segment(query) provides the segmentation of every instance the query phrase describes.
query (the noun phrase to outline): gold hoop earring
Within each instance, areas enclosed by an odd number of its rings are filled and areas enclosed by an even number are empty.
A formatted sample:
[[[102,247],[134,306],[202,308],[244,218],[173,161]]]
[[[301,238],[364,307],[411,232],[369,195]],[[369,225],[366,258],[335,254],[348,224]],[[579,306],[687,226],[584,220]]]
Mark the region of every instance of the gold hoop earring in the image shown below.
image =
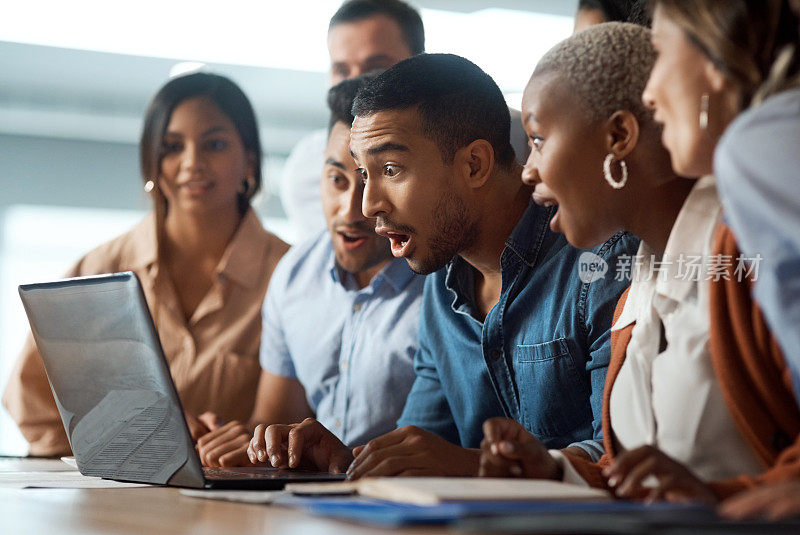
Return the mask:
[[[615,189],[620,189],[625,186],[628,178],[627,166],[624,160],[619,160],[622,175],[619,181],[616,181],[613,176],[611,170],[611,164],[614,159],[613,153],[609,153],[605,158],[603,167],[604,171],[604,177],[611,187]]]
[[[701,97],[699,119],[699,126],[701,130],[707,130],[709,122],[709,103],[710,97],[708,93],[704,93]]]

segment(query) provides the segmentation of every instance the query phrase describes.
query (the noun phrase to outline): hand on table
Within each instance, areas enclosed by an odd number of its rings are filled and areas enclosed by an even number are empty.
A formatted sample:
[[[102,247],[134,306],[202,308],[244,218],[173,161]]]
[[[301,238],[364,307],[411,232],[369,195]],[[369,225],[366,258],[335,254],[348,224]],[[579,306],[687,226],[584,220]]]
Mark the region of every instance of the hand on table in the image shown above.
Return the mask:
[[[387,433],[370,441],[365,445],[354,448],[355,459],[347,472],[349,480],[370,476],[477,476],[479,458],[478,451],[466,449],[455,445],[431,433],[414,426],[407,426]]]
[[[219,427],[221,422],[219,418],[215,413],[209,412],[205,412],[197,416],[185,411],[184,415],[192,438],[195,442],[201,438],[202,436]]]
[[[484,438],[481,444],[480,468],[479,475],[483,477],[516,477],[542,479],[561,479],[561,470],[557,462],[549,453],[546,447],[542,444],[520,424],[513,419],[505,418],[492,418],[483,423]]]
[[[739,493],[723,501],[718,511],[720,515],[736,520],[762,517],[772,520],[778,520],[793,517],[800,517],[800,481],[795,480],[786,482],[769,484]]]
[[[258,425],[246,450],[251,463],[266,462],[277,468],[306,468],[343,474],[353,459],[352,452],[338,438],[315,419],[308,418],[299,424],[281,425]]]
[[[708,486],[695,476],[691,471],[656,448],[647,445],[621,453],[616,457],[611,465],[602,472],[608,479],[608,483],[618,497],[631,498],[649,490],[646,501],[665,500],[675,502],[698,502],[710,504],[716,503],[716,498]],[[642,482],[651,475],[658,482],[654,488],[643,487]]]
[[[208,432],[198,439],[196,447],[200,458],[203,465],[217,467],[246,466],[250,464],[247,451],[251,436],[249,429],[238,421],[231,421]]]

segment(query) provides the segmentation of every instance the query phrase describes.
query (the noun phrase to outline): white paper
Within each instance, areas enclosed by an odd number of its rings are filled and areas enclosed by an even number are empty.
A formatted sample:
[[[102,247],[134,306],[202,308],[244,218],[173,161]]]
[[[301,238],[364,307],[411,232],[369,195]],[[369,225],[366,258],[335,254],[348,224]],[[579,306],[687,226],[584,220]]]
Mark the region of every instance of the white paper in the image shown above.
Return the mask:
[[[9,457],[7,458],[0,458],[0,473],[11,472],[38,471],[36,472],[55,472],[74,471],[76,467],[71,467],[57,459],[35,458],[17,458]]]
[[[356,494],[358,491],[359,481],[342,481],[340,482],[330,482],[290,483],[285,486],[285,491],[298,495],[345,495]]]
[[[238,502],[261,504],[271,503],[278,498],[288,494],[284,491],[256,491],[234,490],[206,490],[180,489],[180,494],[190,497],[196,498]]]
[[[72,488],[76,489],[99,488],[125,488],[144,487],[149,485],[137,483],[126,483],[103,479],[96,477],[84,476],[77,471],[72,470],[56,472],[0,472],[0,488],[12,488],[16,489],[35,488]]]

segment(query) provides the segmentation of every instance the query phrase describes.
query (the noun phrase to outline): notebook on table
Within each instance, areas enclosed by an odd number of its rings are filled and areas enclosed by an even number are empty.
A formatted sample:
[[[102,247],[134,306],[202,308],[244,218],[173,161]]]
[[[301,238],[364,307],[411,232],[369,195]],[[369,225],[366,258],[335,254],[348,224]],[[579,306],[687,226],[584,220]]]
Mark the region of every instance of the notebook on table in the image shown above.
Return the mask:
[[[401,478],[377,478],[341,483],[293,484],[285,488],[297,496],[281,498],[280,504],[304,508],[317,515],[385,527],[425,524],[452,524],[457,531],[473,533],[541,534],[637,534],[668,533],[672,535],[687,535],[695,533],[788,534],[800,533],[800,523],[797,519],[780,522],[752,521],[742,522],[728,521],[717,516],[714,509],[699,503],[645,503],[638,501],[614,500],[603,490],[543,480],[474,478]],[[339,493],[356,495],[347,497],[335,496]]]
[[[395,502],[419,505],[433,505],[452,502],[487,501],[535,501],[608,502],[613,498],[604,490],[554,481],[523,479],[489,478],[416,477],[418,478],[366,478],[358,485],[358,495]]]
[[[545,480],[495,478],[436,477],[392,477],[388,478],[367,478],[353,482],[308,484],[294,484],[287,486],[286,491],[302,495],[316,495],[357,494],[364,497],[405,504],[427,506],[455,502],[478,502],[521,501],[591,503],[608,502],[613,499],[606,491],[585,486]]]
[[[633,501],[610,500],[610,496],[583,492],[589,489],[545,481],[507,479],[502,481],[508,487],[508,491],[495,492],[497,480],[484,484],[475,478],[420,478],[414,481],[386,478],[384,488],[362,485],[366,492],[380,498],[358,495],[338,496],[334,492],[360,491],[358,480],[354,485],[333,483],[287,485],[287,491],[297,493],[293,496],[285,493],[276,501],[284,506],[299,507],[317,515],[384,527],[424,524],[457,524],[466,529],[478,525],[486,528],[476,530],[482,533],[502,532],[509,527],[539,533],[548,533],[537,528],[544,525],[554,533],[582,533],[586,525],[598,528],[597,533],[626,533],[624,527],[630,525],[638,531],[642,525],[674,519],[693,522],[715,518],[714,511],[700,504],[645,503]],[[386,493],[386,487],[397,481],[397,487]],[[607,525],[615,525],[617,531],[606,532]],[[429,492],[437,486],[434,500]],[[503,522],[507,519],[515,519],[510,525]],[[413,490],[417,495],[406,496]],[[460,490],[452,490],[457,484]],[[468,520],[476,519],[473,525]]]
[[[126,272],[19,286],[19,292],[38,348],[79,470],[85,475],[117,480],[195,488],[282,489],[287,482],[342,480],[344,475],[257,467],[204,469],[196,452],[168,366],[140,284],[134,272]]]

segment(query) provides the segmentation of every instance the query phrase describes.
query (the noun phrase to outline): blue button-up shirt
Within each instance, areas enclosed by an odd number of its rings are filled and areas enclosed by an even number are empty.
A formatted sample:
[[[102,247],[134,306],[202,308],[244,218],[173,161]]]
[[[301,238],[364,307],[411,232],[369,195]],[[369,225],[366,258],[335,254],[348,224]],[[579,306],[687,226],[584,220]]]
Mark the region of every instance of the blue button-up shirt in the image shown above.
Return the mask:
[[[798,179],[800,164],[798,149],[800,145],[800,87],[777,94],[739,116],[727,129],[716,150],[714,168],[726,217],[756,278],[754,292],[774,335],[778,341],[793,375],[796,397],[800,402],[800,183]]]
[[[272,276],[265,301],[260,359],[263,368],[272,374],[299,379],[305,390],[307,399],[318,420],[346,444],[359,445],[393,429],[414,380],[413,357],[417,349],[417,330],[424,277],[413,274],[404,259],[392,259],[365,288],[359,289],[352,275],[336,267],[332,244],[327,231],[310,241],[293,247],[281,260]]]
[[[638,239],[622,232],[589,252],[576,249],[568,244],[563,235],[551,232],[548,223],[555,209],[531,204],[507,241],[501,257],[502,290],[499,300],[482,322],[475,313],[474,288],[475,269],[458,256],[445,268],[429,276],[425,284],[420,330],[420,348],[414,360],[417,377],[398,425],[416,425],[464,447],[478,447],[482,438],[482,422],[491,417],[504,416],[516,419],[550,448],[561,448],[575,444],[597,459],[602,455],[601,414],[603,389],[610,356],[610,329],[615,305],[630,280],[617,276],[617,256],[636,254]]]

